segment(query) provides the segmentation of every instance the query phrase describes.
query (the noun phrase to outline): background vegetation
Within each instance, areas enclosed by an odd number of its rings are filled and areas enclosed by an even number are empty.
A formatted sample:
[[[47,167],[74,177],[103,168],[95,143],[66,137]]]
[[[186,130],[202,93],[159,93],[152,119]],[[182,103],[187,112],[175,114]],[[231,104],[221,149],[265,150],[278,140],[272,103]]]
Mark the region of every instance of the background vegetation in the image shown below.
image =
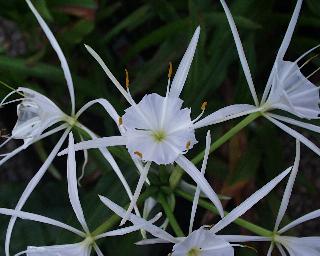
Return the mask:
[[[197,24],[201,26],[201,37],[183,95],[186,106],[191,106],[195,116],[199,113],[202,101],[208,101],[207,114],[232,103],[253,103],[240,66],[234,42],[219,0],[148,0],[133,1],[101,0],[33,0],[36,6],[55,33],[70,65],[75,85],[77,106],[81,107],[85,102],[98,97],[107,98],[121,114],[127,106],[125,101],[90,55],[86,51],[83,44],[89,44],[102,56],[114,74],[123,83],[125,79],[125,67],[130,72],[131,90],[137,100],[150,91],[165,94],[168,64],[171,60],[176,69]],[[31,12],[22,0],[0,0],[0,79],[14,87],[31,87],[43,93],[59,105],[67,114],[70,110],[66,84],[57,58]],[[294,140],[263,120],[257,120],[210,157],[207,170],[208,178],[219,192],[233,198],[224,204],[231,209],[259,187],[294,161]],[[241,35],[257,89],[261,94],[293,10],[296,1],[254,0],[234,0],[229,2]],[[80,196],[91,227],[95,228],[111,214],[98,200],[97,194],[103,194],[124,205],[127,200],[120,184],[110,168],[96,152],[92,151],[80,192]],[[54,136],[36,145],[1,167],[0,178],[0,207],[13,207],[31,176],[40,166],[41,162],[56,140]],[[54,161],[54,169],[47,175],[31,198],[25,209],[76,224],[66,193],[66,158]],[[320,184],[317,168],[318,162],[316,155],[304,149],[305,158],[297,184],[296,195],[292,201],[290,218],[297,217],[320,206],[318,197]],[[293,60],[320,42],[320,4],[318,0],[306,0],[291,44],[286,59]],[[14,233],[13,252],[21,251],[28,245],[74,242],[74,237],[68,233],[48,226],[23,221],[19,221]],[[122,239],[105,239],[102,245],[105,255],[166,255],[166,247],[139,247],[132,244],[140,238],[137,233]],[[273,193],[244,217],[267,228],[272,228],[278,207],[281,194],[281,189]],[[116,130],[110,118],[99,108],[92,108],[81,120],[100,135],[116,134]],[[136,181],[138,176],[129,159],[125,150],[113,149],[113,153],[132,184]],[[0,109],[0,128],[11,130],[16,120],[15,105]],[[187,228],[191,204],[177,197],[176,213],[180,222]],[[213,139],[218,138],[239,120],[211,127]],[[204,211],[199,211],[197,225],[216,222],[215,216]],[[188,155],[194,155],[204,148],[205,129],[197,133],[198,144]],[[316,57],[304,71],[309,74],[320,65],[320,60]],[[241,248],[243,255],[261,255],[264,249],[254,245],[259,252]],[[8,218],[0,217],[0,239],[2,242]],[[311,235],[317,224],[313,223],[304,231]],[[14,142],[5,147],[6,152],[17,146],[19,142]],[[0,86],[0,99],[10,91]],[[315,83],[320,80],[320,76],[316,75],[312,78]],[[4,243],[0,242],[0,252]],[[79,164],[82,159],[79,153]]]

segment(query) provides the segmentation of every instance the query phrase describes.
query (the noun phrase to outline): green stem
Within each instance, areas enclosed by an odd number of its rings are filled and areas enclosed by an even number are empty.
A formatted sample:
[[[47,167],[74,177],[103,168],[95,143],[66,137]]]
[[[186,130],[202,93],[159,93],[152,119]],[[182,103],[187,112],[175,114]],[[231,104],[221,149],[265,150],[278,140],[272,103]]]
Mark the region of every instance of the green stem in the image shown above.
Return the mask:
[[[171,226],[177,237],[183,237],[185,236],[174,215],[172,211],[170,206],[165,198],[165,197],[161,192],[158,197],[159,202],[162,206],[167,217]]]
[[[256,112],[251,114],[245,118],[221,137],[211,144],[210,149],[210,153],[211,153],[217,149],[235,135],[245,127],[255,120],[256,119],[261,116],[261,112]],[[169,180],[170,182],[170,186],[172,189],[176,188],[185,172],[180,168],[178,166],[172,173]],[[203,158],[204,154],[204,149],[203,151],[193,158],[192,161],[195,164],[199,163]]]
[[[234,221],[234,223],[258,235],[265,237],[272,237],[273,233],[273,232],[254,224],[241,218],[239,218]],[[210,203],[202,199],[199,199],[199,206],[200,206],[216,214],[219,214],[216,208]],[[193,202],[193,195],[191,195],[179,189],[177,189],[176,191],[175,189],[175,194],[191,202]],[[225,215],[229,213],[225,211]]]

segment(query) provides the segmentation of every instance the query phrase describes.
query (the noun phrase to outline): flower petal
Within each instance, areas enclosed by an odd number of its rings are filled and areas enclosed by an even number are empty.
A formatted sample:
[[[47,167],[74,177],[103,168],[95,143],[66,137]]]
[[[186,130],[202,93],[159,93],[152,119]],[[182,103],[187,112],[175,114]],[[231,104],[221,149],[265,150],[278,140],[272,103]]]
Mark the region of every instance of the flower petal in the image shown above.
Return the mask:
[[[141,218],[131,213],[128,217],[128,220],[134,224],[135,225],[139,225],[143,224],[145,226],[142,228],[154,236],[162,239],[172,243],[176,243],[178,240],[165,231],[160,228]],[[107,198],[102,196],[99,196],[100,200],[111,210],[119,216],[123,218],[126,214],[126,210],[124,209]]]
[[[250,209],[254,205],[267,195],[278,183],[282,181],[286,176],[291,171],[292,167],[289,167],[279,175],[273,179],[253,194],[242,203],[233,210],[215,225],[211,228],[211,231],[215,233],[219,232],[221,230],[227,226]]]
[[[25,220],[29,220],[38,222],[62,228],[78,235],[85,238],[85,234],[81,231],[61,222],[44,216],[32,213],[3,208],[0,208],[0,214],[4,215],[11,216]]]
[[[234,38],[236,46],[242,66],[248,85],[255,104],[257,106],[259,105],[258,98],[255,89],[249,66],[244,52],[240,37],[235,23],[231,13],[225,1],[224,0],[220,0],[228,20],[232,34]]]
[[[195,52],[200,33],[200,26],[198,26],[194,33],[194,34],[186,51],[180,63],[176,73],[172,82],[169,94],[169,96],[179,98],[180,95],[184,85],[191,65]]]
[[[112,146],[126,145],[126,138],[122,136],[111,136],[109,137],[96,138],[94,139],[85,141],[75,144],[75,151],[83,150],[88,149],[93,149],[104,148]],[[60,156],[64,155],[68,153],[68,149],[65,149],[58,153],[58,156]]]
[[[68,193],[70,202],[78,220],[82,227],[86,233],[89,233],[89,229],[85,219],[82,207],[79,199],[77,183],[76,167],[75,152],[74,138],[72,132],[69,135],[68,160],[67,158],[67,171],[68,189]]]
[[[298,18],[300,13],[301,7],[303,0],[298,0],[295,7],[294,11],[289,24],[285,35],[276,57],[275,63],[273,67],[269,77],[262,97],[261,104],[265,103],[265,99],[266,100],[272,84],[272,78],[274,75],[275,69],[275,65],[279,60],[283,60],[285,54],[289,46]]]
[[[246,104],[237,104],[235,105],[231,105],[218,110],[209,115],[195,123],[194,125],[194,129],[195,129],[219,123],[235,118],[252,113],[261,111],[260,110],[260,109],[252,105]]]
[[[289,203],[294,183],[297,175],[300,159],[300,143],[297,139],[296,142],[296,154],[294,164],[290,175],[284,192],[279,210],[275,224],[274,230],[277,231],[282,220],[284,216]]]
[[[273,118],[266,114],[267,115],[264,115],[267,119],[286,132],[301,142],[308,147],[314,152],[318,155],[320,156],[320,148],[319,148],[313,143],[308,139],[301,134],[287,126]]]
[[[236,235],[215,235],[218,237],[231,243],[238,242],[236,243],[245,242],[258,242],[271,241],[272,239],[272,237],[268,237],[254,236]]]
[[[104,71],[113,83],[125,98],[131,105],[131,99],[127,92],[126,91],[121,85],[106,65],[102,59],[90,46],[86,45],[85,46],[88,51],[92,56],[100,65]]]
[[[201,187],[197,186],[194,196],[190,218],[189,229],[189,234],[192,232],[193,228],[194,221],[198,203],[200,195],[200,188]],[[205,152],[202,164],[201,170],[201,174],[205,174],[206,167],[210,149],[211,141],[211,136],[210,131],[208,131],[206,137],[206,145]]]
[[[29,7],[35,16],[44,33],[45,33],[51,45],[57,54],[59,59],[61,63],[61,67],[62,67],[69,91],[71,99],[72,110],[72,114],[74,114],[75,110],[75,99],[74,88],[70,70],[68,64],[64,55],[56,39],[50,29],[37,11],[33,5],[30,0],[26,0],[27,3]]]
[[[221,217],[221,219],[224,215],[224,213],[222,205],[217,195],[212,188],[208,182],[205,178],[203,174],[201,174],[199,170],[195,167],[195,165],[182,155],[180,155],[176,160],[176,162],[184,171],[188,173],[188,174],[196,183],[200,188],[208,197],[213,203],[217,209]]]
[[[143,167],[143,171],[140,175],[138,183],[132,199],[128,208],[127,211],[126,215],[125,215],[120,224],[121,225],[125,224],[125,223],[128,219],[129,215],[136,204],[137,201],[139,197],[144,184],[147,178],[151,164],[151,162],[147,162],[144,168]]]
[[[48,156],[46,160],[38,171],[30,181],[21,196],[15,208],[15,210],[21,210],[27,200],[47,170],[50,165],[62,146],[63,143],[66,139],[71,129],[72,128],[68,128],[63,134],[51,152]],[[16,219],[16,217],[11,217],[11,218],[7,228],[5,244],[5,251],[7,256],[9,256],[9,251],[11,236]]]
[[[313,219],[318,218],[320,217],[320,210],[316,210],[303,216],[295,220],[279,230],[278,233],[282,234],[283,233],[296,226],[300,224]]]

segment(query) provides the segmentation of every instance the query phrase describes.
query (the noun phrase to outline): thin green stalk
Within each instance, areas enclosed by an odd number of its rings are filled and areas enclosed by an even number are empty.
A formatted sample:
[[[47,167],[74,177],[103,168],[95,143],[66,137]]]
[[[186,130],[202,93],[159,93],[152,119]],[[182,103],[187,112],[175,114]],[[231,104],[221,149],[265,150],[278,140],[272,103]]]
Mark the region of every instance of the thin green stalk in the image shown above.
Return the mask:
[[[211,153],[217,149],[244,128],[256,119],[261,116],[261,112],[256,112],[249,115],[241,121],[221,137],[211,144],[210,150],[210,154]],[[169,180],[170,182],[170,186],[172,189],[176,188],[185,172],[180,168],[178,166],[172,173]],[[193,158],[192,161],[195,164],[199,163],[203,158],[204,154],[204,149],[203,151]]]
[[[265,237],[272,237],[273,233],[273,232],[259,226],[243,219],[239,218],[234,221],[234,223],[258,235]],[[219,214],[217,210],[212,203],[210,203],[202,199],[199,199],[199,201],[198,205],[216,214]],[[177,189],[176,191],[175,189],[175,194],[191,202],[193,202],[193,195],[191,195],[179,189]],[[225,211],[225,215],[229,213]]]
[[[172,210],[170,206],[165,198],[165,197],[161,192],[158,197],[158,199],[163,208],[167,218],[168,218],[170,224],[177,237],[183,237],[185,236],[174,215]]]

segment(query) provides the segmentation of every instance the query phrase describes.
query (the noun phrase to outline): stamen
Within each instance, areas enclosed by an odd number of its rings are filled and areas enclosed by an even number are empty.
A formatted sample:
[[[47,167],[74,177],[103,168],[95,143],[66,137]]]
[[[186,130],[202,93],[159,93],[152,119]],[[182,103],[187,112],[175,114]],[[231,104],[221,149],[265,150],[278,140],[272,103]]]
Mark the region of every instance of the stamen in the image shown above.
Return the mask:
[[[188,141],[186,144],[186,150],[188,151],[189,150],[191,145],[191,141]]]
[[[13,91],[24,97],[24,94],[18,91],[14,88],[6,83],[0,80],[0,83],[12,91]]]
[[[317,69],[308,76],[307,75],[307,79],[308,79],[317,73],[320,69],[320,67],[317,68]]]
[[[133,153],[142,159],[143,158],[143,154],[141,152],[137,151],[136,151]]]
[[[118,124],[120,127],[123,123],[123,118],[121,117],[120,116],[118,120]]]
[[[125,69],[126,76],[125,85],[126,83],[126,88],[129,89],[129,74],[127,69]]]
[[[201,110],[204,111],[205,111],[206,107],[207,107],[208,103],[207,101],[204,101],[201,106]]]
[[[306,65],[311,61],[320,55],[318,54],[315,55],[311,57],[307,60],[299,67],[300,69],[304,67]]]
[[[170,79],[172,77],[173,69],[172,62],[169,62],[168,78]]]

